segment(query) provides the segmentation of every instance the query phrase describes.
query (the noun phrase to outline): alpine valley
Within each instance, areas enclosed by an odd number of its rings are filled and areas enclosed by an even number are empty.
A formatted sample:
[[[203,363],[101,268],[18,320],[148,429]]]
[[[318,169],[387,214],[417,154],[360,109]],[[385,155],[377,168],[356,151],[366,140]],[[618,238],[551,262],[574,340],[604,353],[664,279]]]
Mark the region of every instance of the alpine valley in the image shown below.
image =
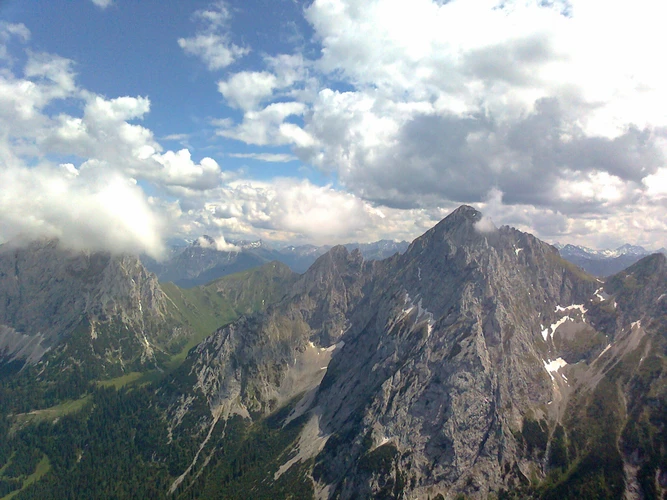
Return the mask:
[[[68,251],[52,240],[0,247],[0,498],[31,499],[99,498],[344,499],[382,498],[427,499],[593,499],[667,499],[667,259],[662,253],[648,255],[606,279],[595,277],[563,258],[555,247],[510,227],[493,228],[473,207],[462,206],[408,246],[364,257],[362,250],[336,246],[321,254],[302,275],[256,249],[242,258],[260,255],[251,269],[235,257],[241,271],[198,285],[202,269],[222,266],[203,250],[212,240],[188,247],[201,264],[196,272],[180,274],[182,289],[168,273],[186,269],[184,263],[156,270],[165,278],[162,282],[135,257]]]

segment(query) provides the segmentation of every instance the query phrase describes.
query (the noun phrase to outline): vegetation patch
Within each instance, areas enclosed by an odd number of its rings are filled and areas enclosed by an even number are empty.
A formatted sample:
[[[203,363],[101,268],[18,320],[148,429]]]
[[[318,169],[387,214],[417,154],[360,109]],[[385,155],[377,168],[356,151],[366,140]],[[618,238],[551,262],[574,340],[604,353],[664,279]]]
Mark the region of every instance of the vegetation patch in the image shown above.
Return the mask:
[[[233,417],[225,424],[224,435],[217,445],[211,457],[208,470],[190,485],[183,486],[177,490],[177,498],[182,499],[262,499],[291,498],[295,499],[312,498],[314,494],[310,474],[313,460],[295,465],[274,481],[274,475],[282,464],[286,462],[307,419],[307,415],[300,417],[283,426],[285,420],[293,407],[294,401],[273,414],[251,425],[237,415]]]

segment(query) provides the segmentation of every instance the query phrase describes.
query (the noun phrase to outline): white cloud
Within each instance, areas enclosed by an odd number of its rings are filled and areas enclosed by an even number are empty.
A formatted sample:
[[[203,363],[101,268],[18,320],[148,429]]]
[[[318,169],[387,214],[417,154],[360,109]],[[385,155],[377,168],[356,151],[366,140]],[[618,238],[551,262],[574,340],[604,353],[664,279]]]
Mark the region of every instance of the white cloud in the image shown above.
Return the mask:
[[[17,38],[24,43],[30,39],[31,34],[28,28],[22,23],[8,23],[0,20],[0,60],[4,60],[6,62],[12,62],[12,59],[9,54],[7,45],[13,38]]]
[[[426,230],[451,211],[453,205],[429,211],[419,210],[400,210],[376,207],[349,193],[326,186],[317,186],[307,181],[291,178],[283,178],[265,182],[239,179],[228,183],[222,187],[208,192],[205,198],[197,197],[192,193],[181,192],[181,205],[190,207],[179,215],[178,225],[183,234],[216,234],[220,232],[235,238],[249,239],[262,238],[268,240],[299,242],[336,243],[347,241],[375,241],[389,235],[399,239],[412,239]]]
[[[271,153],[236,153],[234,154],[229,154],[228,156],[236,158],[246,158],[261,161],[275,163],[285,163],[295,161],[298,159],[294,156],[289,154]]]
[[[95,5],[103,9],[105,9],[113,4],[113,0],[91,0]]]
[[[219,91],[225,98],[229,105],[245,110],[255,109],[264,99],[271,96],[278,85],[276,76],[267,72],[241,72],[235,74],[226,81],[218,81],[218,87]]]
[[[212,243],[209,239],[203,237],[199,237],[197,241],[201,246],[205,248],[214,247],[216,250],[226,252],[237,252],[241,251],[241,248],[233,244],[229,243],[225,240],[224,236],[221,235],[213,239]]]
[[[280,54],[276,56],[265,56],[265,62],[270,71],[243,71],[233,74],[226,80],[218,81],[218,90],[225,98],[229,105],[246,111],[256,110],[258,106],[269,98],[286,95],[294,98],[304,93],[292,87],[296,84],[302,84],[309,77],[306,68],[307,64],[301,55]],[[290,88],[291,90],[284,92],[279,91]]]
[[[229,10],[224,2],[217,2],[208,9],[196,11],[194,17],[202,23],[194,37],[178,38],[178,45],[188,54],[199,57],[203,60],[211,71],[219,70],[225,68],[238,59],[246,55],[251,51],[247,48],[238,46],[231,42],[227,25],[231,16]]]
[[[257,146],[291,146],[294,156],[255,148],[227,156],[273,162],[300,161],[330,175],[336,188],[293,179],[240,180],[212,158],[202,158],[189,149],[165,150],[159,141],[188,139],[175,133],[157,139],[143,120],[150,111],[150,99],[140,96],[102,97],[77,86],[74,62],[53,55],[30,53],[23,74],[0,71],[0,161],[12,166],[13,177],[4,177],[26,196],[36,195],[26,185],[55,186],[90,210],[99,205],[105,221],[127,236],[114,236],[118,248],[155,247],[152,237],[142,241],[139,233],[158,234],[163,230],[195,237],[204,233],[332,243],[344,240],[415,237],[462,202],[477,204],[494,222],[532,231],[544,238],[600,245],[625,243],[667,242],[664,211],[667,206],[667,78],[659,63],[667,34],[661,25],[667,6],[650,0],[638,0],[629,16],[627,4],[589,0],[546,2],[538,0],[413,0],[314,0],[304,11],[321,51],[261,55],[264,64],[215,78],[227,104],[243,112],[241,119],[222,118],[213,122],[219,136]],[[212,71],[228,68],[251,50],[234,43],[229,6],[219,2],[194,14],[195,32],[177,40],[183,52],[200,58]],[[66,199],[50,193],[45,208],[31,220],[24,203],[22,217],[5,215],[2,234],[46,231],[76,241],[73,210],[58,205]],[[128,199],[145,221],[135,227],[125,213],[103,203],[114,193]],[[30,40],[26,26],[0,24],[0,58],[8,42]],[[51,154],[74,156],[73,164],[48,166]],[[164,198],[146,198],[138,187],[147,183]],[[68,98],[67,113],[53,113],[53,104]],[[161,227],[155,213],[161,213],[169,229]],[[82,225],[93,242],[100,237]],[[107,198],[101,178],[111,186]]]
[[[74,248],[105,249],[117,252],[145,252],[158,257],[162,249],[162,239],[168,229],[154,207],[162,202],[147,197],[137,180],[149,181],[161,190],[181,186],[196,192],[220,186],[225,177],[218,163],[210,157],[194,162],[188,150],[163,152],[150,129],[130,122],[142,119],[150,110],[150,101],[144,97],[122,97],[107,99],[80,88],[76,84],[71,61],[52,55],[30,53],[23,76],[17,77],[7,71],[0,74],[0,183],[0,240],[41,236],[58,237],[64,245]],[[83,107],[80,115],[52,114],[50,105],[67,98],[73,109]],[[54,165],[49,159],[53,153],[76,157],[78,162]],[[171,220],[179,211],[168,205],[163,219]]]
[[[235,126],[231,125],[227,120],[213,122],[219,127],[216,133],[221,136],[239,140],[249,144],[260,145],[282,145],[295,143],[299,133],[296,129],[307,135],[300,127],[284,122],[288,117],[302,115],[306,110],[306,105],[298,102],[279,102],[271,104],[259,111],[249,111],[244,114],[243,122]],[[300,142],[307,142],[309,139],[300,138]]]
[[[222,180],[222,170],[216,161],[211,158],[204,158],[197,164],[192,159],[188,149],[162,152],[162,147],[155,139],[152,131],[140,125],[129,123],[129,121],[143,118],[150,110],[150,101],[143,97],[122,97],[108,100],[92,94],[85,105],[83,116],[79,118],[63,114],[57,117],[55,126],[47,131],[40,143],[49,150],[63,154],[73,154],[85,159],[81,166],[82,169],[112,169],[123,172],[130,177],[148,180],[162,186],[182,186],[198,190],[208,189],[219,185]]]
[[[163,184],[170,185],[182,186],[200,190],[209,189],[218,186],[222,179],[222,174],[221,169],[217,162],[213,159],[208,157],[204,158],[198,163],[192,161],[190,152],[186,148],[177,152],[169,151],[163,154],[154,154],[151,158],[164,167],[156,172],[156,176]]]
[[[193,37],[187,38],[180,38],[178,41],[179,46],[188,54],[200,57],[211,71],[223,69],[231,64],[237,59],[245,55],[249,52],[247,49],[229,43],[226,37],[211,33],[207,34],[199,34]]]
[[[3,188],[0,192],[0,239],[5,241],[19,238],[58,237],[64,246],[77,249],[108,250],[114,252],[145,252],[158,258],[163,250],[161,235],[161,222],[150,206],[142,190],[126,179],[113,172],[76,172],[71,165],[61,168],[55,168],[45,165],[40,167],[6,166],[0,172],[0,184]]]
[[[450,203],[484,203],[490,190],[503,192],[504,207],[522,207],[534,222],[542,222],[562,235],[575,228],[612,227],[590,222],[611,219],[627,222],[636,209],[652,215],[649,205],[664,198],[664,167],[667,156],[667,76],[658,65],[667,34],[661,25],[667,6],[648,0],[633,4],[631,17],[625,4],[583,0],[567,2],[468,0],[403,2],[399,0],[314,0],[304,11],[322,51],[315,61],[286,55],[265,57],[265,70],[251,73],[264,76],[264,86],[250,82],[249,73],[239,73],[226,80],[224,90],[232,103],[246,112],[241,122],[221,121],[218,134],[254,145],[291,145],[300,160],[331,174],[352,194],[375,205],[428,210]],[[272,107],[284,104],[286,94],[304,106],[290,119]],[[633,232],[617,224],[615,237],[633,241]],[[275,78],[289,74],[279,92]],[[644,220],[648,227],[662,227]]]
[[[176,133],[172,134],[169,134],[163,137],[161,137],[161,140],[170,141],[183,141],[187,140],[190,136],[189,134],[181,133],[182,134]]]

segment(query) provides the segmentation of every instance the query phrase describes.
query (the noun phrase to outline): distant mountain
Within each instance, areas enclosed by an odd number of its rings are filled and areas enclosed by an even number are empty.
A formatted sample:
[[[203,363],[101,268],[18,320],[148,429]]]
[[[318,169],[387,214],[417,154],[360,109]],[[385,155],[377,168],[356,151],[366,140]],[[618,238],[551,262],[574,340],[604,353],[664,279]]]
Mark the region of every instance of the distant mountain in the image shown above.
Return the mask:
[[[230,242],[222,249],[218,248],[214,239],[205,235],[184,248],[171,249],[171,257],[161,263],[146,256],[142,259],[147,268],[156,274],[161,282],[172,282],[179,286],[187,288],[207,283],[217,278],[256,267],[272,261],[282,262],[296,272],[303,273],[314,263],[317,258],[330,250],[332,246],[316,246],[312,245],[292,246],[276,249],[262,241],[242,241]],[[344,245],[350,250],[358,248],[366,260],[380,260],[406,250],[409,243],[382,240],[377,242],[364,244],[352,243]]]
[[[174,252],[172,256],[163,262],[158,262],[148,259],[143,260],[147,269],[156,274],[160,282],[172,282],[178,286],[188,288],[207,283],[221,277],[254,268],[278,259],[280,254],[260,241],[254,242],[240,242],[228,245],[229,250],[218,250],[213,239],[205,235],[184,248]]]
[[[291,246],[285,247],[279,250],[281,255],[278,260],[285,263],[291,267],[294,271],[302,273],[306,271],[315,261],[320,256],[332,249],[332,245],[317,246],[311,245],[304,245],[302,246]],[[342,245],[349,251],[359,249],[363,258],[367,260],[382,260],[392,256],[397,253],[403,253],[408,248],[409,243],[405,241],[398,242],[393,240],[378,240],[380,241],[369,243],[349,243]]]
[[[563,245],[556,243],[555,245],[559,250],[562,257],[594,275],[603,277],[618,273],[638,261],[642,258],[652,253],[640,246],[635,246],[628,244],[623,245],[615,249],[596,250],[582,246],[578,246],[569,244]],[[667,254],[667,250],[663,248],[657,252]]]

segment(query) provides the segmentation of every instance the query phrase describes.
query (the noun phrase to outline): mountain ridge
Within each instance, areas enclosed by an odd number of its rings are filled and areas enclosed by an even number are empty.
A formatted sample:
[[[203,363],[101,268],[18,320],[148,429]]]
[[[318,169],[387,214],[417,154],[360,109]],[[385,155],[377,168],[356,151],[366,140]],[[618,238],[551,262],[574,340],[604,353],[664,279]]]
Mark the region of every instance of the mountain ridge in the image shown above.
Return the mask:
[[[640,246],[625,244],[615,249],[596,250],[583,246],[555,243],[554,245],[559,251],[564,258],[581,267],[591,274],[602,277],[610,276],[619,272],[633,264],[645,256],[655,253],[667,254],[667,249],[662,248],[654,252],[649,251]]]
[[[511,498],[658,498],[667,492],[667,313],[667,261],[663,255],[651,255],[606,280],[593,277],[563,258],[555,247],[508,226],[496,228],[473,207],[462,206],[414,241],[406,251],[383,260],[364,260],[361,251],[336,246],[323,255],[301,276],[276,267],[268,276],[285,277],[274,289],[275,302],[222,326],[191,349],[179,367],[139,395],[151,402],[141,404],[157,413],[149,425],[158,432],[139,454],[152,459],[143,463],[141,471],[153,471],[170,498],[244,498],[251,489],[257,498],[281,498],[292,494],[304,498]],[[217,289],[212,285],[178,293],[196,309]],[[50,474],[40,488],[55,487],[59,477]],[[72,472],[59,467],[63,480]],[[245,297],[259,301],[254,289]],[[120,397],[133,399],[131,390]]]

